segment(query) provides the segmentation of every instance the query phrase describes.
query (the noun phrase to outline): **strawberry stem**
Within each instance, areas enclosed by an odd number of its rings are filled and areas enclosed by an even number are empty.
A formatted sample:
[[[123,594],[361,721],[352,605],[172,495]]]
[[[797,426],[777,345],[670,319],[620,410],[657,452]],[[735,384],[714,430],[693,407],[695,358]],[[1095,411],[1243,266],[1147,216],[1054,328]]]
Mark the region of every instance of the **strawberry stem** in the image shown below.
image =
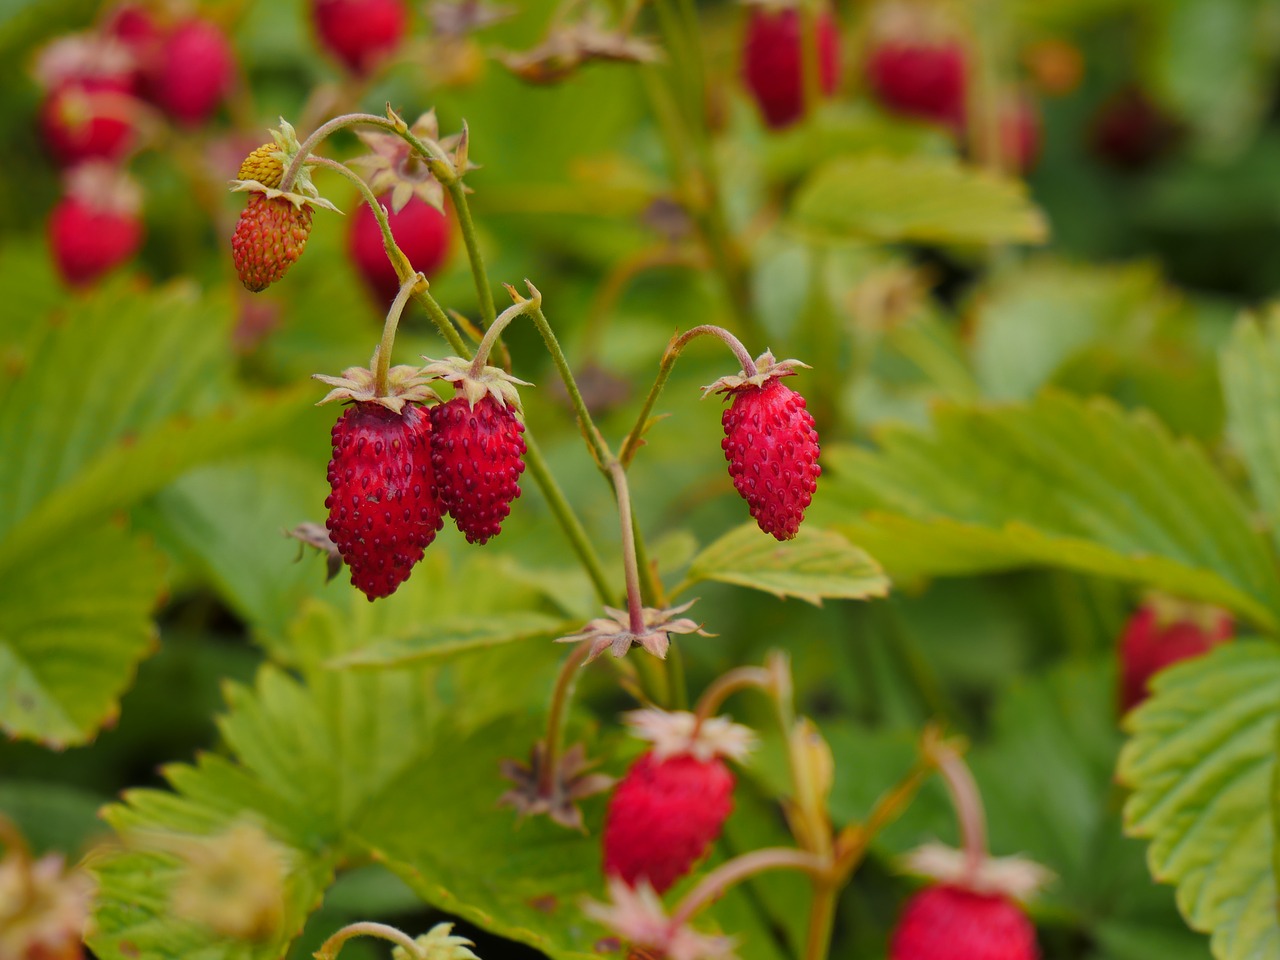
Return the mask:
[[[735,668],[721,675],[706,688],[697,702],[694,711],[696,722],[694,734],[703,722],[713,716],[716,712],[731,695],[739,691],[754,688],[772,691],[774,687],[772,672],[762,667],[752,667],[745,666]]]
[[[975,876],[987,857],[986,827],[985,816],[980,792],[969,768],[955,748],[945,741],[940,741],[927,748],[949,792],[959,825],[966,858],[966,871],[970,878]]]
[[[792,848],[765,848],[753,851],[725,862],[705,876],[692,891],[683,898],[673,912],[669,921],[673,929],[686,924],[699,912],[723,895],[729,888],[754,875],[768,871],[785,869],[805,871],[818,878],[829,878],[830,864],[815,854]]]
[[[378,397],[386,397],[388,390],[388,376],[395,338],[401,316],[414,288],[418,283],[425,282],[425,278],[419,273],[414,273],[403,281],[385,319],[382,337],[378,348],[374,376],[374,388]]]
[[[538,792],[540,796],[550,796],[553,790],[556,770],[564,739],[565,718],[578,672],[586,659],[591,647],[590,640],[584,640],[573,649],[561,665],[554,686],[548,715],[542,760],[544,764],[539,772]]]
[[[699,325],[680,335],[674,336],[664,352],[659,371],[637,418],[620,451],[619,458],[624,465],[628,465],[639,448],[652,411],[674,367],[676,361],[687,344],[697,337],[705,335],[714,336],[722,340],[735,355],[745,376],[756,376],[758,372],[755,362],[741,341],[726,329],[715,325]]]
[[[405,949],[409,956],[415,960],[423,960],[423,953],[418,944],[405,933],[394,927],[380,923],[368,921],[361,921],[344,926],[329,937],[313,955],[318,960],[335,960],[343,945],[349,940],[358,936],[365,936],[381,938]]]
[[[620,463],[614,459],[608,466],[616,494],[622,538],[624,567],[630,632],[638,636],[645,632],[640,584],[636,552],[636,543],[628,484],[625,471]]]
[[[515,302],[493,321],[478,344],[468,375],[473,379],[480,378],[489,356],[503,330],[517,318],[539,308],[541,296],[536,287],[526,279],[532,298],[527,299],[519,295],[512,286],[507,285],[507,289]]]

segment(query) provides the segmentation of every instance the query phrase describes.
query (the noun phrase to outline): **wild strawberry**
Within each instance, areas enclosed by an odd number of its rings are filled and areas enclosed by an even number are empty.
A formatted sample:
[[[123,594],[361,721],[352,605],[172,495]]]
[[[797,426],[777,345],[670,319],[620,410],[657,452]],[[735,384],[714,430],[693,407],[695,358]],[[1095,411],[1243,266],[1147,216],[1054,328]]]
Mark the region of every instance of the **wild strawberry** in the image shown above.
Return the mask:
[[[59,271],[67,282],[75,286],[89,285],[103,274],[131,257],[142,243],[143,227],[138,215],[140,194],[135,184],[109,164],[102,162],[83,164],[68,175],[68,194],[55,206],[48,224],[50,248]]]
[[[313,19],[321,44],[355,74],[365,75],[396,49],[404,35],[407,17],[404,0],[312,0]]]
[[[910,898],[891,937],[889,960],[1036,960],[1040,956],[1034,927],[1021,910],[1011,899],[999,894],[978,892],[954,885],[945,884],[926,887]]]
[[[186,125],[195,126],[209,119],[229,93],[235,80],[236,62],[230,43],[219,27],[209,21],[196,18],[179,23],[166,35],[149,76],[149,93],[153,102],[176,120]]]
[[[237,176],[241,180],[251,180],[270,188],[278,188],[285,172],[280,148],[275,142],[268,142],[257,147],[247,155],[240,165]]]
[[[722,392],[733,398],[721,417],[725,435],[722,446],[736,490],[748,502],[750,513],[763,531],[782,541],[795,537],[820,477],[818,436],[804,398],[783,384],[780,378],[793,373],[798,361],[776,361],[768,351],[756,360],[756,374],[724,377],[703,392]]]
[[[97,35],[71,35],[57,40],[42,51],[36,65],[37,77],[47,92],[39,111],[39,123],[47,148],[61,165],[70,166],[91,159],[117,160],[127,153],[133,142],[136,83],[134,74],[135,62],[125,45]]]
[[[1233,620],[1229,614],[1216,608],[1189,603],[1160,595],[1151,595],[1129,619],[1119,644],[1121,683],[1121,711],[1126,712],[1143,702],[1149,694],[1149,682],[1156,673],[1178,662],[1202,655],[1218,645],[1233,639]]]
[[[869,86],[876,99],[891,111],[949,126],[957,132],[963,129],[966,111],[968,65],[965,49],[960,41],[957,27],[943,7],[909,0],[890,0],[876,8],[870,27],[864,68]]]
[[[429,277],[437,271],[447,256],[449,245],[449,224],[444,214],[416,196],[411,196],[399,212],[391,211],[390,196],[384,195],[378,199],[388,210],[390,228],[398,244],[416,270]],[[386,254],[381,231],[372,210],[363,203],[351,217],[347,240],[349,253],[365,283],[382,304],[390,304],[400,287],[400,281]]]
[[[159,56],[165,39],[164,30],[149,10],[139,4],[125,3],[111,10],[103,20],[101,32],[124,46],[132,56],[134,63],[133,76],[135,89],[141,90],[147,75]]]
[[[312,209],[308,203],[296,204],[285,196],[270,197],[258,192],[250,194],[232,238],[233,257],[239,279],[249,291],[259,292],[281,279],[303,252],[312,226]]]
[[[443,524],[430,455],[431,419],[419,403],[405,403],[398,413],[378,401],[356,402],[342,414],[332,430],[333,456],[327,471],[332,492],[325,502],[329,512],[326,526],[351,572],[351,581],[371,600],[390,595],[405,581]]]
[[[766,123],[773,128],[782,128],[799,120],[804,112],[804,50],[800,15],[794,5],[777,9],[756,6],[751,9],[744,44],[742,71],[744,81],[760,109]],[[840,44],[838,31],[832,11],[824,5],[817,15],[816,28],[819,85],[823,94],[831,95],[839,84]]]
[[[635,761],[618,784],[609,802],[603,837],[604,871],[634,887],[645,880],[658,894],[667,890],[704,856],[732,810],[735,778],[721,757],[743,758],[752,745],[751,731],[724,718],[711,718],[699,724],[692,713],[640,710],[627,715],[634,732],[655,745]]]
[[[483,544],[500,532],[502,520],[509,514],[511,502],[521,494],[518,479],[524,468],[523,458],[526,448],[522,435],[524,427],[511,408],[492,396],[486,395],[473,404],[460,391],[458,396],[431,409],[433,431],[432,456],[441,502],[469,543]]]

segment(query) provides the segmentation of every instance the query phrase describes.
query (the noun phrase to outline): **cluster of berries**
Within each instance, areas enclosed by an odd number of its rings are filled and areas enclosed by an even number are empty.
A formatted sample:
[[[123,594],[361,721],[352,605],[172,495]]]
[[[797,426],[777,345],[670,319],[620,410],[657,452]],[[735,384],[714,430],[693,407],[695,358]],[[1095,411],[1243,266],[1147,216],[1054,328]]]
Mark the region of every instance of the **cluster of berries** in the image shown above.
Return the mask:
[[[936,9],[922,3],[893,1],[876,9],[863,57],[864,80],[879,103],[894,113],[939,124],[963,137],[968,117],[970,58],[959,30]],[[805,82],[802,20],[797,3],[785,0],[762,0],[751,7],[744,40],[742,63],[743,79],[769,127],[783,128],[797,121],[804,113]],[[1002,151],[1013,167],[1022,172],[1033,167],[1040,148],[1040,123],[1033,101],[1024,94],[1006,96],[998,109]],[[816,77],[821,94],[831,96],[840,84],[840,30],[832,9],[824,3],[815,15],[814,28],[818,63]]]
[[[209,120],[229,93],[235,80],[236,62],[228,40],[216,24],[198,17],[165,17],[139,5],[127,4],[109,10],[91,32],[60,37],[43,51],[35,72],[45,92],[39,111],[39,125],[49,153],[65,172],[66,192],[53,211],[48,226],[52,255],[63,277],[73,285],[87,285],[134,254],[144,237],[140,211],[141,194],[123,169],[127,158],[140,144],[144,130],[166,120],[186,128],[195,127]]]

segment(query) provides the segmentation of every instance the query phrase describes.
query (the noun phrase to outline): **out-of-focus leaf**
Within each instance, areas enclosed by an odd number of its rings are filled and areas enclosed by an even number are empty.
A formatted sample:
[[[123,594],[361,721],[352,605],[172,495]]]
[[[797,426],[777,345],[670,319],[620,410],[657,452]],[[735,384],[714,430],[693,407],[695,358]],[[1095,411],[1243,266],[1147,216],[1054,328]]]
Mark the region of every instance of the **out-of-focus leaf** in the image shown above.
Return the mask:
[[[1223,390],[1228,408],[1228,434],[1248,465],[1250,482],[1266,516],[1273,538],[1280,537],[1280,311],[1273,311],[1265,321],[1247,319],[1239,322],[1232,340],[1221,356]]]
[[[893,578],[978,573],[1035,565],[1058,566],[1152,585],[1169,592],[1230,608],[1268,629],[1274,628],[1280,606],[1280,582],[1266,542],[1255,532],[1244,504],[1193,443],[1175,440],[1149,413],[1126,413],[1108,402],[1048,394],[1026,405],[939,408],[931,430],[884,430],[880,452],[847,448],[825,450],[824,495],[813,505],[814,520],[840,530],[873,553]]]
[[[1154,695],[1126,721],[1132,736],[1121,755],[1119,777],[1134,790],[1125,807],[1125,821],[1130,832],[1150,840],[1148,863],[1157,880],[1177,885],[1179,906],[1191,927],[1211,934],[1215,958],[1233,960],[1280,955],[1280,925],[1276,920],[1275,829],[1278,800],[1275,776],[1280,690],[1280,652],[1271,644],[1238,642],[1166,671],[1154,683]]]
[[[539,639],[548,640],[571,631],[575,624],[553,617],[533,612],[522,612],[433,622],[414,635],[378,642],[343,656],[333,662],[333,667],[395,667],[413,663],[444,659],[458,654],[506,644]]]
[[[811,526],[803,526],[795,539],[781,543],[763,532],[753,523],[748,523],[725,535],[704,549],[694,559],[684,581],[673,593],[678,595],[700,581],[720,581],[771,593],[781,598],[792,596],[820,606],[822,598],[861,599],[885,596],[890,583],[874,559],[839,534]]]
[[[1025,185],[947,160],[928,158],[896,158],[874,155],[833,161],[817,170],[799,190],[792,212],[797,224],[815,231],[887,241],[907,241],[967,245],[1004,242],[1040,243],[1047,239],[1048,229],[1043,215],[1027,197]]]

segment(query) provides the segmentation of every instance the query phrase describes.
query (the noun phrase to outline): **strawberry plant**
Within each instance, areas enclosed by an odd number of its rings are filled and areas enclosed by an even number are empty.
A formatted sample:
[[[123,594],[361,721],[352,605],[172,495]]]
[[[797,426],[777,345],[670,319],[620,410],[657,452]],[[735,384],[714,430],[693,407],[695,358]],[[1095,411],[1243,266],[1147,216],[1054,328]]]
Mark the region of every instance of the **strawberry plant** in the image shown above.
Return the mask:
[[[1008,3],[632,0],[500,5],[474,0],[202,3],[43,1],[0,11],[5,203],[0,213],[0,850],[0,960],[494,960],[586,958],[856,960],[1248,960],[1280,955],[1275,829],[1280,607],[1280,323],[1274,278],[1275,22],[1268,5],[1239,0]]]

